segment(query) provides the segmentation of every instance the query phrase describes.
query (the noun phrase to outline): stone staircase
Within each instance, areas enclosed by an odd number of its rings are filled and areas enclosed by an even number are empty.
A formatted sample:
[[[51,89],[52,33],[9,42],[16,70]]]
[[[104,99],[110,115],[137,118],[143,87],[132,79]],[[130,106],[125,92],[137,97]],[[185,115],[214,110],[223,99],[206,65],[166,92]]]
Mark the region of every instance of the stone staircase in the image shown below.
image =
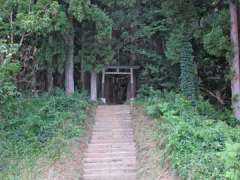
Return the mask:
[[[134,135],[130,111],[130,107],[127,105],[118,105],[114,106],[99,106],[96,111],[95,120],[95,124],[93,128],[92,136],[88,145],[88,147],[84,155],[83,166],[83,170],[84,172],[82,178],[84,180],[136,180],[136,149],[134,139]]]

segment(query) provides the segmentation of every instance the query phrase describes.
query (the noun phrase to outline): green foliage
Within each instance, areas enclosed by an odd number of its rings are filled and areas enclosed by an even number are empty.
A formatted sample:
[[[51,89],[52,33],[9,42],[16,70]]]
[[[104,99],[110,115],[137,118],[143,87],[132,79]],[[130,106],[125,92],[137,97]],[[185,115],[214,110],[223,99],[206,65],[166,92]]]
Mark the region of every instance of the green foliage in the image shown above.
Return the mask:
[[[106,13],[97,7],[96,6],[92,6],[90,13],[90,19],[96,23],[96,35],[95,37],[97,42],[100,43],[107,43],[104,41],[110,42],[110,41],[112,37],[112,21],[106,14]]]
[[[19,95],[19,91],[18,93],[16,86],[11,82],[3,81],[5,82],[0,82],[1,87],[0,88],[0,107],[1,107],[7,102],[13,100],[13,98],[14,98]],[[1,72],[1,67],[0,70]]]
[[[204,44],[204,48],[206,49],[209,54],[218,57],[225,56],[228,54],[226,53],[230,51],[230,44],[229,39],[225,36],[221,27],[219,26],[215,27],[214,26],[210,33],[208,33],[204,36],[203,40]]]
[[[42,0],[34,1],[22,0],[18,1],[2,0],[0,8],[0,34],[9,41],[21,42],[22,47],[19,56],[23,65],[27,60],[31,67],[23,77],[29,77],[34,69],[36,74],[42,74],[48,70],[52,70],[54,75],[56,71],[62,73],[67,52],[68,54],[67,42],[64,42],[71,29],[75,36],[74,45],[74,51],[75,63],[82,62],[86,70],[93,70],[100,71],[106,64],[141,65],[142,69],[139,83],[148,85],[158,89],[177,89],[184,84],[191,89],[187,94],[197,89],[199,84],[203,88],[214,92],[221,88],[220,96],[225,96],[228,101],[230,95],[228,91],[229,83],[225,75],[229,71],[227,59],[230,53],[229,38],[229,13],[227,4],[218,1],[196,0],[191,1],[181,0],[177,2],[173,0],[164,0],[160,1],[156,0],[129,0],[131,1],[123,0],[119,1],[115,0],[97,0],[93,1],[85,0],[52,1]],[[184,41],[188,41],[191,45],[192,55],[188,51],[189,65],[183,65],[180,56],[188,50],[183,50]],[[190,72],[193,67],[194,74],[190,73],[186,78],[189,82],[178,80],[182,70],[182,74]],[[188,77],[199,74],[201,80],[196,82],[196,78]],[[190,65],[192,58],[194,54],[194,64]],[[187,38],[181,36],[185,33],[189,34]],[[24,54],[31,48],[29,55]],[[29,62],[32,57],[34,63]]]
[[[0,68],[0,79],[3,81],[7,79],[7,80],[11,80],[11,78],[12,78],[16,75],[19,70],[19,64],[15,63],[5,63],[7,64],[2,64]]]
[[[87,30],[81,34],[82,37],[81,48],[79,51],[79,55],[83,63],[86,70],[95,70],[97,71],[102,70],[103,67],[108,64],[112,62],[113,56],[113,52],[111,47],[112,29],[112,22],[111,18],[108,17],[105,12],[96,6],[92,5],[86,15],[86,22],[83,23],[83,30]]]
[[[85,95],[77,93],[70,97],[65,96],[64,92],[60,91],[56,91],[52,96],[45,94],[38,97],[20,97],[15,99],[15,101],[8,102],[1,110],[0,131],[0,158],[1,160],[0,165],[1,169],[0,174],[0,179],[21,179],[22,168],[25,169],[29,169],[29,173],[31,174],[34,167],[39,158],[45,157],[51,161],[59,157],[69,139],[80,136],[84,125],[84,121],[86,118],[86,109],[89,105],[85,96]]]
[[[198,92],[199,87],[204,90],[204,95],[211,99],[214,103],[217,99],[205,91],[216,93],[226,104],[230,103],[229,92],[230,85],[228,75],[230,72],[229,65],[230,51],[229,30],[230,24],[229,9],[228,2],[208,1],[203,0],[199,1],[190,1],[182,0],[177,2],[173,0],[161,1],[161,13],[162,21],[165,20],[165,27],[167,27],[167,32],[165,36],[166,47],[165,54],[168,60],[173,63],[181,66],[181,74],[185,67],[180,59],[181,52],[183,48],[183,41],[189,41],[192,45],[192,56],[194,56],[194,64],[187,66],[190,70],[193,66],[194,79],[186,77],[190,79],[183,84],[190,83],[186,87],[195,87]],[[187,33],[188,38],[182,36]],[[189,56],[189,63],[191,62],[190,53]],[[183,83],[181,80],[180,85]]]
[[[40,0],[42,1],[37,1],[37,3],[34,7],[30,12],[20,12],[17,14],[16,23],[17,27],[20,28],[21,31],[25,32],[44,33],[48,33],[54,31],[64,31],[68,25],[68,22],[64,11],[63,10],[62,6],[56,1],[48,1]]]
[[[192,103],[183,96],[173,93],[164,93],[151,91],[150,96],[143,101],[147,114],[156,119],[157,119],[159,126],[159,137],[165,137],[165,158],[170,160],[172,167],[177,170],[182,179],[226,179],[235,180],[240,178],[239,148],[240,138],[239,128],[229,126],[225,122],[230,124],[234,121],[236,122],[232,116],[228,116],[228,111],[217,111],[214,107],[204,100],[200,99],[196,101],[195,106],[192,106]]]
[[[70,0],[69,4],[69,8],[68,11],[80,22],[81,22],[86,18],[86,14],[87,14],[90,8],[89,9],[90,1],[88,0]]]
[[[227,179],[231,179],[236,180],[240,178],[240,170],[239,172],[240,166],[240,162],[239,164],[240,158],[240,143],[228,142],[227,144],[226,142],[226,147],[225,151],[221,152],[220,155],[221,158],[224,162],[224,164],[226,168],[225,176]]]
[[[101,4],[102,2],[105,6],[112,7],[126,8],[127,7],[134,6],[136,2],[136,0],[119,0],[121,1],[117,0],[101,0]]]
[[[6,43],[8,42],[4,39],[0,39],[0,62],[1,64],[5,64],[10,63],[13,59],[14,61],[14,56],[15,56],[19,47],[18,44],[16,44]]]
[[[184,37],[183,36],[181,32],[180,33],[178,28],[177,30],[172,32],[170,35],[168,41],[167,39],[166,48],[167,48],[165,53],[167,58],[172,61],[172,64],[177,63],[181,62],[180,61],[180,58],[182,43]]]
[[[170,63],[169,61],[165,60],[166,61],[163,60],[164,58],[160,56],[160,57],[152,53],[151,56],[148,57],[149,61],[148,59],[149,64],[146,64],[144,69],[141,74],[140,79],[141,84],[143,84],[147,82],[146,86],[150,86],[154,88],[155,89],[170,89],[175,88],[178,81],[179,80],[176,74],[178,74],[178,67],[175,66]],[[170,67],[174,71],[169,71]],[[167,70],[169,72],[167,76],[166,74]],[[143,55],[147,56],[146,53]]]
[[[65,56],[65,51],[64,51],[66,47],[61,35],[56,33],[55,35],[52,35],[45,38],[44,39],[41,46],[38,50],[36,56],[37,61],[38,59],[38,63],[44,66],[47,66],[47,68],[54,70],[58,72],[62,72],[64,68]]]

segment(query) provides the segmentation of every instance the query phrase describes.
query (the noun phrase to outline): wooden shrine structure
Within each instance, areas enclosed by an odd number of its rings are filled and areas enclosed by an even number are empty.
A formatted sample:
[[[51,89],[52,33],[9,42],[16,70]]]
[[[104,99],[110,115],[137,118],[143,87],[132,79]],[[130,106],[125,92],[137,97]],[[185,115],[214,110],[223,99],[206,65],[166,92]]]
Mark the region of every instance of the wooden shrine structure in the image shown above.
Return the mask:
[[[120,66],[109,66],[105,67],[103,71],[102,72],[101,92],[101,100],[105,103],[106,103],[105,92],[105,81],[108,76],[115,75],[125,75],[129,77],[130,79],[130,96],[131,98],[129,99],[133,100],[135,97],[136,96],[135,87],[136,84],[134,76],[134,70],[139,69],[139,66],[124,66],[118,65]]]

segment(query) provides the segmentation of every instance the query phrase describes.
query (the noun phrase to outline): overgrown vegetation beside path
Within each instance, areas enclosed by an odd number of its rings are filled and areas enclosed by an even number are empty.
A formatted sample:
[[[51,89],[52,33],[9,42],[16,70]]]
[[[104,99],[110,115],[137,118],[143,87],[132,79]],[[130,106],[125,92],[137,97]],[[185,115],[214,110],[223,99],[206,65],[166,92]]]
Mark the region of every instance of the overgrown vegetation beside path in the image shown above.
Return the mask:
[[[231,113],[226,110],[225,112],[218,111],[206,101],[201,99],[196,101],[194,104],[178,94],[156,91],[148,91],[149,96],[145,97],[140,100],[144,105],[146,113],[158,122],[159,126],[159,137],[165,138],[165,153],[164,158],[170,161],[174,170],[175,168],[182,179],[226,179],[235,180],[240,179],[240,132],[236,122],[232,116]]]
[[[22,97],[14,98],[11,102],[10,100],[1,107],[0,112],[0,179],[35,179],[40,177],[43,172],[37,172],[34,168],[42,159],[46,159],[50,163],[59,158],[61,154],[65,149],[65,147],[72,138],[81,136],[84,125],[84,121],[86,118],[86,111],[89,106],[89,104],[85,95],[77,93],[71,96],[65,96],[64,92],[58,91],[51,95],[45,94],[35,97]],[[46,161],[43,166],[47,166]]]

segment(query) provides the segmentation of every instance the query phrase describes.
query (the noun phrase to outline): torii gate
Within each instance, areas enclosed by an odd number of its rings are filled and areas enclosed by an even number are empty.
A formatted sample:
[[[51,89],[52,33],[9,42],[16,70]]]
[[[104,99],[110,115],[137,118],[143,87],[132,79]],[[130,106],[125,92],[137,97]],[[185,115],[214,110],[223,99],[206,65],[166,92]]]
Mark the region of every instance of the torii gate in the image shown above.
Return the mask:
[[[105,80],[107,75],[128,75],[130,77],[131,91],[131,99],[132,101],[135,97],[134,83],[134,70],[139,69],[139,66],[107,66],[102,72],[102,83],[101,100],[105,103],[106,103],[105,94]]]
[[[102,89],[101,98],[103,102],[106,102],[105,95],[105,79],[106,75],[128,75],[130,76],[131,92],[131,99],[132,101],[135,97],[134,84],[134,70],[139,68],[139,66],[107,66],[102,72]]]

